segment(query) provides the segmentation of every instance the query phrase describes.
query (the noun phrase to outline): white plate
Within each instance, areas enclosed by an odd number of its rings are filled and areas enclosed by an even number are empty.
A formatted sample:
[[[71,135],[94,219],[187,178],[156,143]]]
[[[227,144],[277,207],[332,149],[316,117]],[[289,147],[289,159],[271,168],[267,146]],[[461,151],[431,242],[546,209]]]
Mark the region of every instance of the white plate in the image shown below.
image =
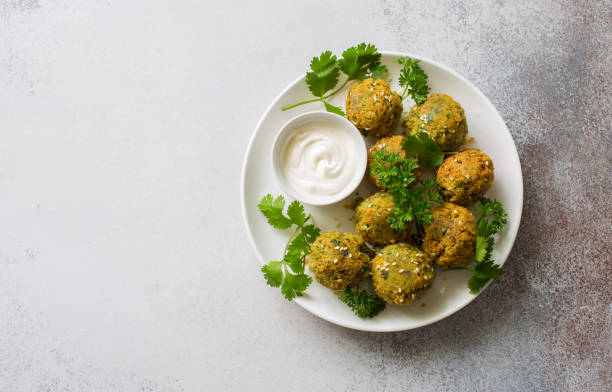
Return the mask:
[[[438,92],[448,94],[461,104],[465,111],[468,124],[468,136],[476,139],[467,146],[481,149],[491,157],[495,166],[495,181],[486,196],[501,201],[509,216],[508,223],[498,236],[493,256],[497,263],[503,264],[511,250],[519,227],[523,200],[523,185],[519,158],[512,138],[502,118],[488,99],[471,83],[453,71],[442,65],[418,56],[393,52],[383,52],[382,61],[388,68],[392,89],[401,91],[397,81],[400,67],[395,61],[399,57],[408,56],[421,59],[421,66],[428,75],[432,94]],[[270,193],[275,196],[282,193],[276,181],[271,162],[271,151],[273,140],[283,124],[298,114],[314,110],[324,110],[322,103],[311,103],[283,112],[280,107],[311,97],[302,75],[285,89],[268,108],[257,125],[248,146],[242,172],[241,194],[243,214],[249,237],[262,265],[271,260],[280,260],[290,231],[279,231],[269,226],[257,207],[258,202],[265,194]],[[328,289],[314,281],[303,296],[293,301],[310,312],[330,322],[346,327],[360,330],[385,332],[407,330],[430,324],[451,315],[471,302],[476,296],[470,294],[466,284],[471,274],[467,271],[454,270],[438,273],[433,286],[424,297],[408,306],[388,305],[385,311],[372,319],[360,319]],[[313,215],[314,221],[323,230],[354,231],[354,224],[349,220],[353,211],[344,206],[347,202],[330,206],[317,207],[305,205],[306,210]],[[344,108],[345,90],[333,96],[331,103]],[[373,193],[374,189],[367,184],[361,186],[362,195]],[[269,288],[269,295],[281,295],[279,288]],[[409,99],[404,105],[404,110],[408,111],[412,103]],[[266,283],[261,275],[261,283]]]

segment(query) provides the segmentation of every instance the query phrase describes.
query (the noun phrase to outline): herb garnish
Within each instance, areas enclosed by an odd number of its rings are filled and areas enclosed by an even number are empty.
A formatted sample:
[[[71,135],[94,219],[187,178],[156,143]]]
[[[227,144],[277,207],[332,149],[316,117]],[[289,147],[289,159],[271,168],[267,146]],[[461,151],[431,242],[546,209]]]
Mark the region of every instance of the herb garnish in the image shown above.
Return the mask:
[[[407,188],[415,179],[413,172],[419,166],[413,157],[403,158],[400,154],[388,152],[384,149],[376,151],[370,170],[371,175],[379,180],[380,185],[392,196],[395,205],[388,219],[391,228],[395,230],[405,230],[409,222],[416,220],[417,227],[432,223],[431,202],[443,203],[442,198],[437,190],[438,182],[434,179],[427,179],[420,182],[421,187]]]
[[[365,290],[347,288],[344,290],[343,295],[339,297],[340,301],[341,301],[351,308],[356,315],[361,318],[372,318],[384,310],[386,306],[386,302],[380,298],[375,294],[370,293]]]
[[[311,215],[306,216],[303,206],[297,201],[290,203],[287,209],[287,216],[283,212],[285,201],[282,195],[275,198],[268,194],[261,199],[258,207],[270,225],[281,230],[288,229],[293,225],[298,226],[290,237],[281,261],[272,261],[265,265],[261,269],[268,284],[273,287],[281,287],[281,291],[285,298],[290,301],[297,296],[301,296],[311,283],[313,279],[305,273],[305,258],[310,252],[310,246],[320,233],[320,229],[312,224],[305,224],[312,219]]]
[[[419,105],[425,101],[430,91],[428,84],[428,76],[418,64],[420,60],[409,58],[411,57],[402,57],[396,61],[403,66],[402,70],[400,72],[399,83],[404,89],[401,96],[402,100],[409,96]]]
[[[477,239],[475,257],[476,266],[474,270],[474,274],[467,283],[471,294],[477,294],[486,284],[490,279],[495,279],[501,275],[503,271],[499,265],[495,264],[492,258],[492,252],[495,242],[493,235],[500,231],[507,222],[507,215],[500,202],[483,197],[479,199],[478,208],[482,214],[477,223]]]
[[[438,166],[442,164],[445,154],[434,141],[426,132],[420,131],[416,136],[408,134],[404,138],[402,146],[408,156],[417,156],[419,164],[422,166]]]
[[[310,67],[311,71],[306,74],[306,82],[310,91],[316,98],[303,101],[282,108],[283,111],[305,104],[319,101],[324,103],[326,110],[343,116],[345,115],[341,108],[330,104],[324,100],[326,100],[344,88],[349,81],[354,80],[363,80],[369,77],[376,79],[382,79],[387,73],[387,69],[385,65],[380,64],[381,53],[378,52],[375,46],[371,44],[362,43],[344,51],[339,61],[336,56],[330,51],[323,52],[319,57],[315,57],[311,60]],[[346,75],[346,78],[339,88],[333,89],[337,86],[339,79],[340,71]]]

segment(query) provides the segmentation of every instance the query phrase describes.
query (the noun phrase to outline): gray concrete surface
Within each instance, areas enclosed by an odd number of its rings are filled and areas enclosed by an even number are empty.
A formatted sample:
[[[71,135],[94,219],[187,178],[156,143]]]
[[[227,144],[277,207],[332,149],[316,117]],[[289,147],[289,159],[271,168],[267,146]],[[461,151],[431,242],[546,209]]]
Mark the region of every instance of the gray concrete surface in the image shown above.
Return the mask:
[[[612,383],[611,203],[612,9],[610,1],[452,1],[434,2],[380,1],[134,1],[0,0],[0,391],[410,391],[609,391]],[[418,53],[448,65],[475,83],[492,101],[507,121],[521,156],[526,191],[522,226],[502,278],[465,309],[433,326],[402,333],[382,334],[356,332],[331,325],[288,303],[263,283],[256,258],[247,240],[239,208],[239,176],[244,151],[255,124],[272,98],[304,69],[310,57],[327,48],[337,51],[364,40],[384,49]]]

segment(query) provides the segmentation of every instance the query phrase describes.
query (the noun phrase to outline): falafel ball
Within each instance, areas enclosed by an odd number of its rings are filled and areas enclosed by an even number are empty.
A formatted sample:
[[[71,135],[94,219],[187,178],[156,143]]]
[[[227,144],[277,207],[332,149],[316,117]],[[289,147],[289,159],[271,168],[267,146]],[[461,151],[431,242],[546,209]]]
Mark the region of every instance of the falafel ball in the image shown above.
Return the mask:
[[[392,211],[395,206],[391,194],[384,192],[378,192],[363,200],[356,208],[354,217],[355,225],[355,232],[363,237],[366,242],[372,245],[378,246],[382,246],[398,242],[405,241],[409,235],[409,226],[406,230],[396,231],[392,229],[388,221],[388,216],[392,214]]]
[[[383,80],[369,78],[355,84],[349,89],[346,101],[346,118],[358,128],[364,136],[382,137],[388,135],[399,123],[403,108],[401,98],[399,94],[392,91],[389,84]]]
[[[409,112],[408,117],[404,124],[406,134],[417,135],[421,130],[429,135],[440,148],[443,151],[454,151],[461,145],[467,134],[467,125],[465,113],[461,105],[445,94],[432,94],[420,105],[414,105]]]
[[[444,200],[466,207],[475,203],[490,187],[494,178],[494,168],[493,163],[488,155],[476,149],[469,149],[452,156],[447,157],[437,171],[436,177],[440,185],[440,190]]]
[[[384,190],[377,179],[370,172],[371,164],[374,160],[374,154],[380,150],[384,150],[391,153],[398,153],[404,158],[406,158],[406,153],[402,146],[404,138],[401,134],[378,139],[368,150],[366,178],[371,184],[376,185],[379,189]],[[418,181],[421,175],[422,169],[418,167],[412,171],[415,178],[414,182]]]
[[[319,235],[311,246],[311,252],[308,258],[308,265],[318,282],[327,287],[334,290],[343,290],[349,287],[357,284],[366,277],[369,271],[369,262],[370,258],[363,250],[365,245],[363,239],[359,236],[352,233],[343,233],[335,231],[329,231]]]
[[[473,214],[468,210],[461,206],[446,202],[443,206],[436,207],[431,210],[433,220],[432,224],[425,227],[425,234],[423,242],[423,250],[437,265],[444,269],[466,265],[473,260],[475,252],[476,242],[476,229],[477,221]]]
[[[406,305],[423,296],[433,283],[435,272],[430,258],[423,252],[414,246],[403,243],[390,245],[382,249],[372,261],[372,279],[373,287],[378,296],[389,303]]]

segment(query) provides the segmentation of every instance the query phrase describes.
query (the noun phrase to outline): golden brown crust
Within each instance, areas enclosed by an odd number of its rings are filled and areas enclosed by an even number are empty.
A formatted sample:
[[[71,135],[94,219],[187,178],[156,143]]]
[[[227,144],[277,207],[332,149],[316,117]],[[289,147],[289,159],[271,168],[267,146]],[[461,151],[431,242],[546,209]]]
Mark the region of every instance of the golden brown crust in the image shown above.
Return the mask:
[[[364,136],[382,137],[390,134],[392,130],[398,126],[403,108],[401,97],[397,93],[392,91],[388,83],[383,80],[369,78],[359,82],[357,82],[349,89],[346,100],[346,118],[358,128]]]
[[[366,277],[369,271],[369,257],[366,253],[362,252],[363,243],[363,239],[359,236],[352,233],[343,233],[335,231],[329,231],[319,235],[311,246],[311,252],[308,258],[308,267],[313,273],[317,281],[328,288],[335,290],[342,290],[357,284]]]
[[[422,131],[428,134],[443,151],[455,151],[463,142],[467,134],[467,123],[464,111],[460,104],[445,94],[432,94],[422,105],[414,105],[411,109],[404,124],[406,134],[416,135]]]
[[[406,230],[398,231],[394,231],[388,223],[388,216],[392,214],[394,204],[392,196],[385,192],[378,192],[365,199],[357,206],[354,217],[355,225],[355,232],[363,237],[367,243],[377,246],[382,246],[408,240],[410,226]]]
[[[469,149],[452,156],[447,157],[437,171],[436,177],[440,185],[440,190],[445,200],[466,207],[475,203],[490,187],[494,178],[494,167],[491,158],[486,154],[476,149]]]
[[[451,203],[445,203],[444,205],[432,209],[433,223],[425,227],[425,235],[423,243],[423,249],[428,256],[432,258],[435,263],[442,268],[456,267],[465,265],[473,260],[476,246],[476,220],[473,214],[465,208]]]

